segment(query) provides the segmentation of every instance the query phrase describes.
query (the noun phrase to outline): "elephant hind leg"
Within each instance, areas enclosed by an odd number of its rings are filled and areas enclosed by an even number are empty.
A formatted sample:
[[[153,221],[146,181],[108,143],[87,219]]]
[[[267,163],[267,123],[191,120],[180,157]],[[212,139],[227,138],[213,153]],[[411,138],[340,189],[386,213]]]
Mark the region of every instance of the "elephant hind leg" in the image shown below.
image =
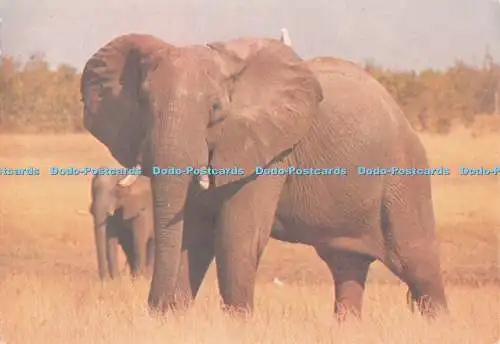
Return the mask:
[[[413,313],[413,303],[416,303],[421,314],[428,317],[433,318],[437,316],[440,312],[447,312],[448,308],[439,266],[432,262],[428,264],[423,260],[414,260],[406,257],[401,260],[401,264],[397,266],[393,264],[385,264],[389,269],[404,282],[408,285],[407,302]]]
[[[385,238],[386,256],[381,260],[395,275],[408,285],[412,299],[416,302],[422,315],[433,318],[440,312],[447,312],[448,308],[441,273],[439,251],[439,244],[436,237],[433,210],[429,195],[421,194],[427,190],[427,185],[419,185],[420,191],[408,187],[405,192],[396,195],[389,193],[382,207],[382,229]],[[393,187],[393,193],[398,189]]]
[[[215,220],[213,214],[209,213],[190,204],[188,204],[185,210],[184,223],[183,249],[176,288],[176,304],[175,306],[177,310],[184,310],[188,309],[197,295],[206,273],[214,257],[214,226]],[[151,244],[154,252],[154,240],[152,237]]]
[[[342,322],[346,320],[349,315],[353,316],[358,319],[361,317],[362,305],[366,279],[370,265],[374,260],[374,258],[361,254],[353,252],[336,250],[331,248],[323,249],[316,248],[317,253],[328,266],[334,279],[335,291],[335,305],[334,312],[338,321]]]

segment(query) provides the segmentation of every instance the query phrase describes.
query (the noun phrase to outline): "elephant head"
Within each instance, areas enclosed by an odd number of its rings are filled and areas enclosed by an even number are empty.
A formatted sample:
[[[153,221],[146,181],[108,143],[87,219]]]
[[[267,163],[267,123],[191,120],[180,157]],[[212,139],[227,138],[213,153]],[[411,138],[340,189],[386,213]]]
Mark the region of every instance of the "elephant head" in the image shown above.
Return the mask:
[[[210,187],[219,187],[242,179],[253,174],[257,166],[264,166],[292,149],[310,128],[322,98],[321,88],[313,74],[291,48],[276,39],[254,38],[242,38],[200,46],[172,47],[150,36],[129,35],[117,38],[99,50],[88,62],[82,75],[82,93],[85,104],[84,121],[86,128],[109,149],[114,157],[125,166],[129,167],[137,163],[143,163],[145,173],[151,173],[150,166],[200,167],[209,166],[213,169],[240,167],[245,173],[241,175],[216,175]],[[149,302],[154,307],[168,305],[172,302],[181,254],[183,231],[183,211],[193,179],[188,175],[151,175],[154,209],[156,246],[154,271]]]

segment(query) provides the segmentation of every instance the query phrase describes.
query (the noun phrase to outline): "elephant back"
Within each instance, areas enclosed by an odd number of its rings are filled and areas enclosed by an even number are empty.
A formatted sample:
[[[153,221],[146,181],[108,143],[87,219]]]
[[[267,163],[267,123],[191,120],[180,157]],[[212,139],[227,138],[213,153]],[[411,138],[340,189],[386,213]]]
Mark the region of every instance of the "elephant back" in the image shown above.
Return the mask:
[[[317,57],[306,61],[306,65],[316,76],[323,88],[329,89],[329,96],[330,100],[332,96],[332,90],[340,90],[334,97],[342,97],[345,101],[350,93],[353,98],[359,98],[361,93],[361,89],[368,90],[367,96],[373,97],[373,100],[378,103],[376,99],[382,99],[387,106],[385,109],[391,109],[385,113],[390,114],[393,120],[407,123],[406,119],[400,107],[388,90],[368,72],[356,63],[347,60],[330,57]],[[350,107],[354,104],[360,104],[363,102],[353,100],[352,102],[346,102]],[[341,101],[337,99],[332,103],[338,103]],[[349,93],[348,88],[352,90]]]
[[[373,79],[373,77],[360,66],[353,62],[346,60],[337,58],[329,57],[318,57],[305,61],[309,69],[314,72],[316,76],[321,78],[329,74],[337,74],[341,75],[345,77],[366,81]]]

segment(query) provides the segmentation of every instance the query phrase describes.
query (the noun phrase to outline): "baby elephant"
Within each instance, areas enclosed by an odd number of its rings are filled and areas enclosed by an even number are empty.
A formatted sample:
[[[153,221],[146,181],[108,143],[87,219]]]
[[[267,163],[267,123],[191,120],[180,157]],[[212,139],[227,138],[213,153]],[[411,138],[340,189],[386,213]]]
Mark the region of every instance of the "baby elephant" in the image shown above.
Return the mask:
[[[89,211],[93,215],[99,275],[102,280],[108,277],[113,278],[118,277],[118,243],[123,248],[132,276],[144,276],[150,273],[153,265],[154,253],[154,234],[152,204],[152,199],[149,178],[142,176],[96,175],[92,178],[91,187],[91,195],[92,199]]]

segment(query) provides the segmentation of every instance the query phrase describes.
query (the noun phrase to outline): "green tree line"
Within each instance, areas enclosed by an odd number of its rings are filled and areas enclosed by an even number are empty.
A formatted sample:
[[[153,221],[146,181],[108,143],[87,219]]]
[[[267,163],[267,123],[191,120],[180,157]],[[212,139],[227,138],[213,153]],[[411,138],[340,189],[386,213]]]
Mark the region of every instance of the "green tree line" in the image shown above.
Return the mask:
[[[436,70],[428,69],[417,73],[413,71],[394,71],[382,68],[372,63],[367,63],[364,68],[386,87],[403,109],[409,121],[417,131],[444,133],[448,131],[453,123],[460,122],[467,126],[473,123],[477,114],[500,114],[500,66],[489,59],[482,67],[473,67],[462,62],[456,62],[454,66],[446,70]],[[85,130],[82,123],[82,107],[79,90],[80,74],[75,67],[64,64],[55,69],[51,69],[43,54],[35,54],[23,63],[14,58],[7,56],[0,59],[0,132],[79,132]]]

